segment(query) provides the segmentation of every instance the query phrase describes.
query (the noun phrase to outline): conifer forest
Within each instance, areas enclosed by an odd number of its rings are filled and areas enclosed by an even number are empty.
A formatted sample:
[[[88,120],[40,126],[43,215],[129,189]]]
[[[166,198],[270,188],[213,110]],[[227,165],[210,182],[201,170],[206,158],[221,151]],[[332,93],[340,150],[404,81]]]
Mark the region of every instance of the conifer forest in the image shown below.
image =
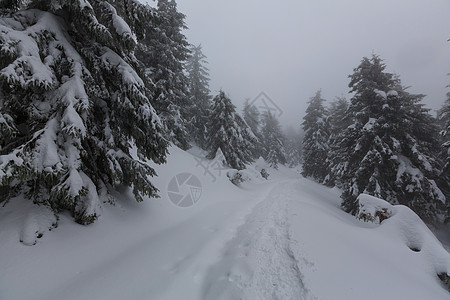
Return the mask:
[[[240,10],[218,11],[227,5],[169,0],[0,0],[0,258],[0,299],[380,299],[450,299],[450,90],[443,85],[440,99],[427,95],[408,73],[396,73],[397,63],[387,53],[388,43],[364,54],[335,58],[350,63],[347,74],[336,77],[336,83],[326,82],[292,85],[282,80],[304,73],[313,78],[317,72],[328,73],[334,66],[324,62],[314,70],[300,66],[294,74],[276,72],[284,66],[295,64],[296,57],[285,57],[297,36],[289,35],[287,44],[277,44],[284,35],[276,23],[289,18],[297,3],[252,4],[256,15],[248,15],[247,25],[254,34],[265,30],[264,43],[251,49],[252,55],[246,57],[246,43],[225,44],[230,37],[244,35],[247,29],[233,30],[241,17]],[[249,70],[237,59],[258,59],[265,56],[264,47],[280,50],[273,62],[261,59],[265,71]],[[198,19],[190,29],[190,16],[179,7],[191,7],[212,26],[199,42]],[[273,31],[256,27],[263,6],[274,19],[263,19]],[[258,88],[255,95],[239,93],[245,85]],[[285,97],[273,91],[291,89],[297,96]],[[441,42],[450,54],[450,30]],[[208,17],[207,7],[216,5],[218,17]],[[302,14],[294,19],[313,31]],[[263,77],[271,78],[273,86],[256,82]],[[329,94],[338,82],[343,93]],[[249,2],[236,3],[245,12]],[[222,28],[231,34],[223,36],[216,28]],[[317,60],[324,53],[334,54],[317,49]],[[433,97],[440,109],[428,102]],[[225,18],[230,22],[216,26]],[[235,73],[226,78],[227,69]]]

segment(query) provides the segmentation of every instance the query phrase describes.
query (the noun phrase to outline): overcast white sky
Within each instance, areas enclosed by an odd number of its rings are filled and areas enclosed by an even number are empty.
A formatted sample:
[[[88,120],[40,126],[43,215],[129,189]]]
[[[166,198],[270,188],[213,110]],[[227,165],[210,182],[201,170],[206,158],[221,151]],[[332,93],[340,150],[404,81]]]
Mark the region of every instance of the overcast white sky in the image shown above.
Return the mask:
[[[325,99],[331,101],[337,96],[348,95],[348,78],[363,56],[370,56],[373,52],[380,55],[385,61],[388,71],[399,74],[404,85],[411,86],[410,92],[426,94],[425,102],[431,109],[438,109],[446,99],[447,85],[450,81],[450,41],[450,0],[291,0],[177,0],[179,10],[186,15],[186,22],[189,28],[185,33],[190,43],[203,45],[204,54],[208,57],[211,80],[210,87],[214,94],[222,88],[240,109],[246,98],[254,98],[262,91],[272,98],[283,111],[281,118],[283,124],[299,125],[308,101],[320,87]]]

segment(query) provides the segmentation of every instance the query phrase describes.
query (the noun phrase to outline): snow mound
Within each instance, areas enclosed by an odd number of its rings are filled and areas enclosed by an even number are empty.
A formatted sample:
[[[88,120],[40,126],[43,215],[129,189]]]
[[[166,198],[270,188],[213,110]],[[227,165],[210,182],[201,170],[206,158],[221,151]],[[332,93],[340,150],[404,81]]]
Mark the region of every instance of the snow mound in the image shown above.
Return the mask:
[[[246,169],[240,170],[233,169],[229,169],[226,174],[228,178],[234,185],[239,186],[243,183],[247,182],[262,183],[269,179],[270,173],[267,171],[275,171],[275,169],[268,164],[268,163],[261,157],[254,162],[250,164],[246,165]],[[220,147],[216,156],[216,158],[222,156],[219,156]]]
[[[269,164],[267,164],[265,160],[261,157],[260,157],[253,163],[254,167],[257,171],[261,171],[263,169],[267,169],[269,168]]]
[[[267,170],[271,168],[267,162],[261,157],[259,157],[258,160],[253,163],[254,170],[257,171],[258,174],[255,176],[260,177],[261,177],[267,180],[270,175]]]
[[[257,164],[248,165],[246,169],[237,171],[239,170],[232,169],[227,172],[227,176],[232,183],[238,186],[245,182],[253,182],[257,183],[259,182],[263,182],[269,178],[269,174],[266,170],[266,168],[262,168]]]
[[[387,97],[386,93],[383,91],[376,89],[374,91],[376,94],[377,95],[383,99],[386,99]]]
[[[24,245],[31,246],[36,244],[38,239],[42,238],[42,237],[46,231],[56,227],[57,219],[55,215],[49,207],[41,205],[40,206],[32,205],[24,212],[23,222],[20,231],[20,240]]]
[[[397,97],[399,96],[397,91],[393,90],[392,90],[388,92],[387,95],[389,97]]]
[[[392,205],[384,200],[365,194],[360,194],[357,199],[359,204],[359,210],[356,218],[380,224],[377,229],[383,231],[385,235],[389,235],[398,240],[402,240],[408,248],[422,256],[426,262],[428,271],[438,276],[445,284],[450,292],[450,255],[443,247],[439,241],[421,219],[408,207],[401,205]]]

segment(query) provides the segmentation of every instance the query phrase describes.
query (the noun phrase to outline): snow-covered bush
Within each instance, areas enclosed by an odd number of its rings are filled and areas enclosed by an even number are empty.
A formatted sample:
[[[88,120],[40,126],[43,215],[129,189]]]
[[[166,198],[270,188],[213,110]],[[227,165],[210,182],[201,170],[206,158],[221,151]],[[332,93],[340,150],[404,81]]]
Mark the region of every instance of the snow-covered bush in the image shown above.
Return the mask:
[[[267,180],[269,176],[269,173],[265,170],[267,169],[261,169],[260,173],[263,178]]]
[[[356,213],[357,218],[362,220],[366,222],[372,222],[380,224],[386,219],[390,218],[392,215],[392,205],[385,201],[375,197],[365,194],[360,194],[357,199],[359,206],[357,214]]]
[[[439,279],[443,282],[448,291],[450,292],[450,275],[447,273],[442,273],[438,274]]]
[[[249,181],[251,180],[251,176],[247,173],[248,172],[235,170],[231,170],[227,172],[227,176],[232,183],[237,186],[239,186],[244,182]]]
[[[227,176],[232,183],[237,186],[241,186],[239,185],[244,181],[241,173],[237,172],[233,172],[233,173],[228,172],[227,175]]]

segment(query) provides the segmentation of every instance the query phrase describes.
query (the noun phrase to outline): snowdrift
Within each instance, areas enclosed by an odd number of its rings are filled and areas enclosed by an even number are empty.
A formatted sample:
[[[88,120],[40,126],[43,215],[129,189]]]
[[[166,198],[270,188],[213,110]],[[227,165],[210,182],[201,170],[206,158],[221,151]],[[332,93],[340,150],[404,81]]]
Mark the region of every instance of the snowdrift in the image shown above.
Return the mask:
[[[444,283],[450,292],[450,254],[445,250],[440,242],[420,218],[408,207],[401,205],[392,205],[386,201],[366,194],[360,194],[357,199],[359,204],[357,218],[368,222],[372,222],[381,225],[376,229],[381,231],[386,235],[402,241],[410,249],[426,261],[429,274],[436,274]]]

